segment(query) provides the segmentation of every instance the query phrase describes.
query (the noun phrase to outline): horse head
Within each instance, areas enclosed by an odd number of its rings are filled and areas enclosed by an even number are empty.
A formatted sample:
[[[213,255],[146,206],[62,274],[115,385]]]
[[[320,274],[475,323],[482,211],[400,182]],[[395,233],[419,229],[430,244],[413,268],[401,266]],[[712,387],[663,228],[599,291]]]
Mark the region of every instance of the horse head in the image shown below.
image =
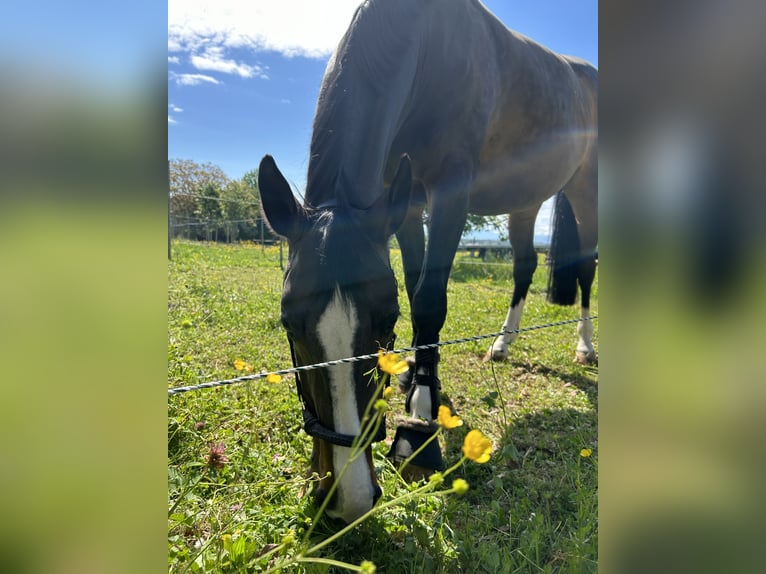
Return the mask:
[[[289,254],[285,270],[281,306],[281,318],[291,349],[294,365],[299,366],[374,353],[380,348],[391,348],[395,337],[394,327],[399,314],[397,283],[389,261],[388,240],[402,222],[406,214],[412,179],[409,158],[403,155],[391,186],[371,208],[363,210],[355,209],[336,195],[319,206],[301,205],[294,197],[289,185],[270,156],[265,156],[260,163],[258,181],[263,212],[272,229],[288,240]],[[380,494],[372,462],[371,449],[349,463],[349,438],[360,434],[362,414],[376,391],[376,383],[363,374],[375,367],[374,359],[301,372],[297,377],[304,410],[305,428],[313,437],[312,469],[322,477],[315,490],[316,497],[324,498],[343,467],[348,466],[340,479],[328,509],[330,515],[350,522],[370,510]],[[385,435],[385,427],[376,438],[380,441]]]

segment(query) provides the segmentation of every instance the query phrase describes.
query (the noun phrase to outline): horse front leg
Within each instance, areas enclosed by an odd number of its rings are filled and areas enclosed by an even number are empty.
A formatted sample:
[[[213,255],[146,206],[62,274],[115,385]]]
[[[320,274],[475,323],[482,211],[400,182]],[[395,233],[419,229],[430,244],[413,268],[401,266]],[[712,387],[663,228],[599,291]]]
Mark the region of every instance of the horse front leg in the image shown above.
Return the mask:
[[[408,299],[411,307],[415,291],[422,272],[425,250],[425,238],[423,222],[423,212],[425,205],[425,192],[421,183],[415,181],[409,210],[404,221],[396,233],[397,240],[401,251],[405,282]],[[414,375],[414,358],[407,357],[407,361],[410,365],[410,370],[398,376],[399,390],[404,393],[409,393]],[[417,337],[417,327],[413,322],[412,327],[412,338],[411,342],[414,346]]]
[[[429,233],[420,276],[411,299],[411,315],[414,335],[413,346],[429,345],[439,342],[439,334],[447,316],[447,285],[453,261],[466,220],[468,191],[470,182],[470,172],[452,163],[442,179],[446,184],[432,186],[429,198]],[[439,354],[437,348],[416,349],[412,381],[404,408],[410,415],[410,419],[399,425],[392,449],[394,460],[401,460],[407,457],[436,431],[436,420],[440,403],[440,382],[438,376]],[[424,469],[437,470],[444,468],[438,443],[433,442],[411,463]]]
[[[423,225],[423,213],[425,205],[425,192],[421,183],[416,181],[413,185],[409,207],[406,217],[396,233],[397,240],[401,251],[405,282],[409,302],[411,303],[422,271],[425,249],[425,237]]]

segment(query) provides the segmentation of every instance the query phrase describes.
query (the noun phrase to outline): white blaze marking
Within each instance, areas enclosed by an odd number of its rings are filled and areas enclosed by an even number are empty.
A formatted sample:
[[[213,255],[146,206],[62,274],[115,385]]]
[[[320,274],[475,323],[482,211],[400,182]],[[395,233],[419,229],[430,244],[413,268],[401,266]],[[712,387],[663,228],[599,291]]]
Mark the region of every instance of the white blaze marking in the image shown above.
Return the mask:
[[[318,338],[325,353],[326,360],[334,360],[353,356],[353,341],[358,322],[355,307],[336,290],[334,296],[319,319],[317,327]],[[333,516],[342,518],[349,523],[373,507],[373,486],[365,456],[361,455],[352,462],[341,477],[337,488],[338,502],[335,511],[327,511]],[[356,435],[361,431],[353,375],[353,364],[343,364],[328,368],[333,409],[334,430],[343,434]],[[333,445],[332,449],[335,481],[348,460],[352,449]]]

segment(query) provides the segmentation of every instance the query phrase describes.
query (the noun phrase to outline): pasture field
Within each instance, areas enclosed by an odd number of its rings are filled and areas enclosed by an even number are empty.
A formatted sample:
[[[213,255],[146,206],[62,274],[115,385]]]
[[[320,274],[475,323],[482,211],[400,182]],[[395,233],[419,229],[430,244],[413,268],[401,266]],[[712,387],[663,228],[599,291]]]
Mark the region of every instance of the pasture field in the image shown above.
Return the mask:
[[[440,377],[444,396],[465,423],[441,436],[447,467],[459,461],[463,438],[470,429],[479,429],[493,441],[494,450],[487,464],[467,461],[444,482],[446,487],[459,476],[471,485],[466,493],[418,497],[384,509],[312,556],[323,561],[294,563],[285,572],[345,572],[334,560],[356,565],[369,560],[383,573],[579,573],[596,571],[598,539],[597,438],[598,368],[574,364],[575,324],[524,333],[512,346],[509,361],[497,365],[481,361],[492,340],[447,346],[441,349]],[[168,396],[168,560],[170,572],[263,572],[334,534],[340,526],[320,516],[308,540],[304,538],[318,511],[306,492],[311,439],[302,432],[299,404],[292,375],[275,384],[263,380]],[[253,245],[220,245],[176,241],[169,267],[168,328],[168,385],[179,386],[246,375],[234,363],[241,360],[258,372],[291,367],[289,348],[278,318],[281,284],[278,248]],[[511,264],[483,262],[458,253],[449,286],[449,312],[441,340],[500,331],[511,298]],[[578,317],[579,307],[557,307],[545,303],[546,269],[542,254],[525,310],[522,327]],[[378,443],[373,450],[384,502],[412,490],[384,457],[389,445]],[[392,250],[392,263],[399,279],[401,316],[397,326],[397,347],[410,345],[409,309],[398,250]],[[388,439],[394,438],[394,417],[403,413],[404,396],[397,394],[389,402]],[[592,314],[598,314],[598,278],[592,296]],[[598,350],[598,324],[595,320],[594,344]]]

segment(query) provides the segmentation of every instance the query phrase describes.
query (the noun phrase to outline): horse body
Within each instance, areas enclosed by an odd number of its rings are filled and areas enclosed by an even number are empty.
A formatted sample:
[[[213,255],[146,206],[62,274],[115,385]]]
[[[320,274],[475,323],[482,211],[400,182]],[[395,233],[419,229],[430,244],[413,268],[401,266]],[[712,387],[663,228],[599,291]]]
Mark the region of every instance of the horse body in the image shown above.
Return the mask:
[[[401,248],[408,296],[411,302],[414,346],[437,342],[447,314],[446,285],[468,211],[485,215],[509,213],[509,233],[514,252],[514,292],[504,328],[517,329],[526,295],[537,261],[533,246],[534,221],[542,202],[563,189],[576,221],[575,240],[560,244],[569,250],[568,287],[559,289],[553,301],[573,303],[571,290],[581,283],[583,314],[588,314],[588,296],[596,266],[588,256],[596,247],[596,70],[584,61],[559,55],[508,29],[476,0],[368,0],[359,9],[327,68],[319,96],[314,124],[304,205],[297,203],[271,157],[264,158],[258,173],[263,210],[274,231],[288,238],[290,249],[281,311],[296,365],[343,357],[343,353],[365,354],[392,343],[397,310],[396,283],[388,261],[387,240],[395,232]],[[358,432],[358,418],[372,393],[360,376],[370,365],[319,370],[302,374],[304,405],[326,427],[348,435]],[[435,420],[438,406],[438,352],[420,349],[416,353],[407,408],[414,418]],[[354,470],[355,491],[341,480],[336,514],[351,521],[373,503],[377,490],[368,452],[369,482],[359,480],[364,470]],[[314,469],[322,474],[333,469],[342,448],[315,438]],[[511,336],[502,336],[489,351],[494,359],[504,358]],[[581,329],[577,352],[594,353],[587,329]],[[423,230],[423,210],[429,211],[428,243]],[[322,481],[319,494],[331,483]]]

